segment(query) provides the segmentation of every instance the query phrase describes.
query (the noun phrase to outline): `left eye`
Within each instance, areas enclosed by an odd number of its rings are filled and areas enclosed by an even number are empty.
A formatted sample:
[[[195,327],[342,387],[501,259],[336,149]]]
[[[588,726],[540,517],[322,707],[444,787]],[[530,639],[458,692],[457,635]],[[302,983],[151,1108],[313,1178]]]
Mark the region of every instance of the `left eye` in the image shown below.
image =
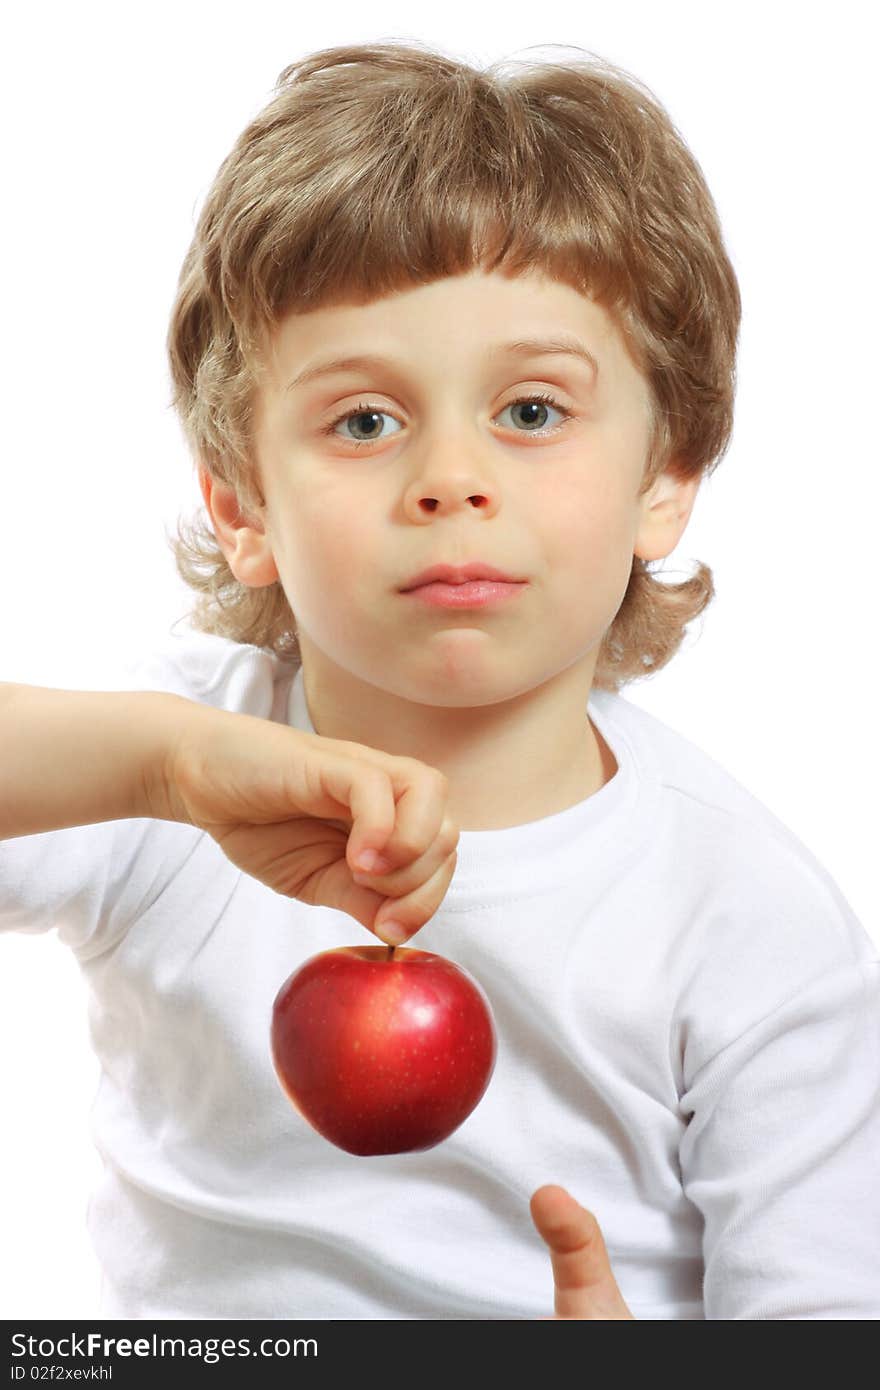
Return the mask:
[[[521,407],[528,407],[525,413],[526,419],[521,422],[526,424],[526,430],[516,432],[527,432],[531,433],[544,432],[543,427],[546,423],[547,410],[553,410],[564,417],[563,422],[569,418],[568,412],[558,405],[550,395],[539,394],[519,398],[507,405],[501,413],[502,416],[506,411],[519,412]],[[555,425],[549,433],[561,426]]]
[[[496,418],[500,419],[507,412],[519,412],[525,407],[524,415],[513,415],[515,421],[518,417],[524,429],[513,424],[514,432],[540,434],[556,433],[571,417],[570,413],[547,394],[539,393],[518,398],[506,405]],[[365,446],[380,440],[388,434],[387,430],[376,432],[377,424],[384,418],[395,421],[399,428],[390,433],[400,432],[399,421],[390,413],[376,408],[368,403],[362,402],[350,411],[332,421],[324,433],[335,435],[356,446]],[[348,433],[338,434],[338,426],[348,427],[349,422],[356,422],[355,429],[368,432],[368,438],[359,438]],[[561,421],[548,429],[545,424],[548,410],[562,416]]]

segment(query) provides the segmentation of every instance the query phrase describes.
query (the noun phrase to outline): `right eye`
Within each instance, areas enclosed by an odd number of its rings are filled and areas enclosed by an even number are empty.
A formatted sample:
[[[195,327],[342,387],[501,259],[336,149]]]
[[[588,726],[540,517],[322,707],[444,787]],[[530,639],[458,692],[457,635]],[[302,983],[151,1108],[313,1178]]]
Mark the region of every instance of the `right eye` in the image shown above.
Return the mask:
[[[386,436],[387,432],[369,434],[371,430],[375,431],[377,422],[383,415],[390,419],[397,419],[389,413],[368,403],[361,402],[353,409],[335,418],[323,432],[328,435],[335,434],[337,426],[352,421],[357,421],[357,428],[367,432],[367,438],[358,438],[343,434],[335,436],[359,448],[379,441]]]

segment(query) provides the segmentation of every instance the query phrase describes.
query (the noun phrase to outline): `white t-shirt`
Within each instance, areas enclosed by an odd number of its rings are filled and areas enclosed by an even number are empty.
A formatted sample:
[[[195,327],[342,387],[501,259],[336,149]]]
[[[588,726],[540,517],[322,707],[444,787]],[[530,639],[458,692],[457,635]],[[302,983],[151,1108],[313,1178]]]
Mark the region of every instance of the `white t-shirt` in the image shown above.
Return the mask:
[[[345,913],[284,898],[238,870],[208,835],[192,827],[142,818],[69,829],[0,842],[0,928],[36,933],[56,928],[81,965],[89,993],[90,1030],[102,1074],[91,1120],[105,1175],[89,1204],[88,1224],[104,1273],[102,1315],[123,1318],[536,1319],[552,1312],[551,1262],[529,1215],[529,1197],[544,1182],[560,1183],[597,1216],[622,1294],[637,1319],[872,1319],[880,1317],[880,967],[877,950],[829,874],[785,826],[698,747],[623,697],[596,691],[588,712],[614,753],[619,771],[598,793],[559,814],[508,829],[461,832],[456,873],[440,909],[411,944],[450,957],[476,976],[491,1000],[498,1033],[498,1059],[488,1091],[450,1139],[422,1153],[357,1158],[324,1141],[292,1108],[275,1077],[268,1044],[272,1003],[285,978],[307,957],[335,945],[374,943],[374,936]],[[118,688],[171,690],[198,701],[312,730],[300,670],[259,649],[187,630],[126,676]]]

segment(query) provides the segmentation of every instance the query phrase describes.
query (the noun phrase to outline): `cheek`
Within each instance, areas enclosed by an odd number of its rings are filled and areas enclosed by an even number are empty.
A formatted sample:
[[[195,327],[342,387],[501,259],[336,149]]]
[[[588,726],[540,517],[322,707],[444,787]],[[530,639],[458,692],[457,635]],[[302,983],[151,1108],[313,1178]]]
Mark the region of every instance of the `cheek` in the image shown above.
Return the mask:
[[[363,509],[341,488],[292,487],[278,500],[273,538],[280,571],[289,597],[318,594],[326,604],[337,592],[344,603],[363,570],[371,568],[372,561],[367,552],[370,531],[364,524]]]
[[[535,517],[540,523],[545,543],[547,570],[570,581],[585,581],[598,587],[616,586],[623,574],[628,579],[632,562],[633,520],[621,489],[601,474],[586,480],[581,472],[576,478],[556,478],[552,497],[536,508]]]

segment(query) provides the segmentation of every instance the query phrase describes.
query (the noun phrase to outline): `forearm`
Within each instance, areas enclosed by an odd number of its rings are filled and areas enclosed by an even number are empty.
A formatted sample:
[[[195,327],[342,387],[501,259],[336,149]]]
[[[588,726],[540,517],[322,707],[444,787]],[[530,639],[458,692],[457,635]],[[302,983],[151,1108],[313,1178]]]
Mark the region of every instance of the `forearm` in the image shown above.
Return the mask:
[[[197,706],[179,696],[160,692],[82,692],[0,683],[0,840],[110,820],[145,817],[172,818],[164,790],[163,774],[169,748],[182,720]]]

